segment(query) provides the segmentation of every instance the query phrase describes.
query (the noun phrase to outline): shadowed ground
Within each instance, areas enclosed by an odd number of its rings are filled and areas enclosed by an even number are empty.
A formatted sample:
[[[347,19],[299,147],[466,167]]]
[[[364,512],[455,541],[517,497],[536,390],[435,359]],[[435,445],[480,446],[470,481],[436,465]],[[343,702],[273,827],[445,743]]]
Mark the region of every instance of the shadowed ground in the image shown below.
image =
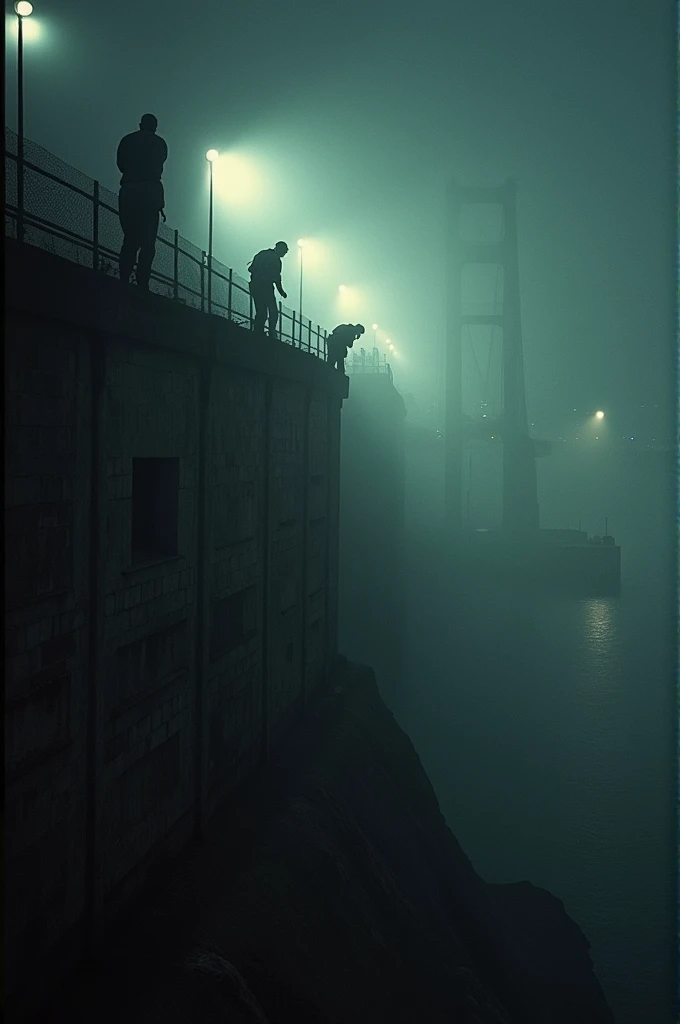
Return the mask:
[[[614,1024],[592,970],[585,938],[553,896],[528,884],[489,887],[480,879],[443,820],[431,786],[412,744],[381,700],[371,670],[345,664],[331,688],[257,779],[212,818],[205,837],[176,862],[158,870],[141,908],[100,954],[99,962],[69,990],[74,995],[54,1001],[61,1019],[105,1022],[122,1021],[334,1022],[489,1022],[521,1024]]]

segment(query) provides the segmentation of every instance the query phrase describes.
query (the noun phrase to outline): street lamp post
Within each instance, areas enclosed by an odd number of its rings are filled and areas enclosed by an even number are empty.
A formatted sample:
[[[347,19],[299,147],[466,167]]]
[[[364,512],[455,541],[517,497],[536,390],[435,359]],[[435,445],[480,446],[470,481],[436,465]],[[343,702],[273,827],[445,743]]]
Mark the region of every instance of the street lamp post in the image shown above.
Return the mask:
[[[300,336],[299,335],[300,348],[302,345],[302,319],[303,297],[303,251],[305,243],[305,238],[300,238],[297,243],[299,254],[299,328]]]
[[[18,135],[17,158],[17,237],[18,241],[23,241],[24,190],[24,115],[23,92],[23,19],[30,16],[33,11],[33,5],[27,0],[17,0],[14,6],[18,25],[17,82],[17,107]]]
[[[218,157],[218,151],[214,149],[209,149],[206,154],[206,158],[209,164],[209,221],[208,244],[208,285],[207,289],[208,293],[208,313],[211,313],[212,283],[213,234],[213,213],[214,205],[213,201],[214,197],[213,188],[213,163]]]

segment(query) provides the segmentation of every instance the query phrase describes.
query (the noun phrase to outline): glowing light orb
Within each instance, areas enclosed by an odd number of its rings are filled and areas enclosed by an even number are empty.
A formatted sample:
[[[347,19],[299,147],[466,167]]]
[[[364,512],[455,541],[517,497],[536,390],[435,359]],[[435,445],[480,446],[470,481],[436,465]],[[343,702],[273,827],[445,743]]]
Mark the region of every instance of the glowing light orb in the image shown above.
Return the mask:
[[[604,419],[605,414],[602,410],[598,410],[595,414],[596,418],[600,420]]]
[[[27,0],[20,0],[13,6],[14,14],[6,12],[5,23],[6,36],[18,40],[20,25],[24,43],[33,44],[43,36],[43,25],[41,19],[34,16],[34,6]]]
[[[255,200],[262,192],[262,184],[260,172],[254,161],[245,155],[238,153],[224,153],[219,155],[219,161],[214,164],[215,185],[216,195],[227,205],[242,208]]]
[[[209,149],[206,153],[206,159],[211,163],[218,159],[219,155],[218,151],[215,149]]]

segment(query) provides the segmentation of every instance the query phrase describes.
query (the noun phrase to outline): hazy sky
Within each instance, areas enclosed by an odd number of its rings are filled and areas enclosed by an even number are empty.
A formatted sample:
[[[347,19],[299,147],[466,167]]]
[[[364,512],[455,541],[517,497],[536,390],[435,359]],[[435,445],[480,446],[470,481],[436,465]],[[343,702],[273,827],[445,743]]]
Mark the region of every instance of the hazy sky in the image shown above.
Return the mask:
[[[203,248],[207,238],[205,149],[235,152],[254,169],[252,194],[217,198],[215,255],[242,274],[252,253],[283,238],[293,245],[300,234],[320,239],[318,251],[305,268],[306,311],[325,326],[355,318],[384,325],[398,346],[397,382],[425,401],[435,390],[444,335],[444,186],[451,175],[465,184],[500,184],[508,175],[517,178],[520,274],[528,403],[537,434],[555,432],[571,409],[605,408],[623,429],[640,404],[670,406],[673,387],[675,24],[671,0],[429,0],[390,6],[368,0],[322,4],[319,0],[193,5],[172,0],[85,5],[75,0],[35,0],[42,38],[26,45],[26,135],[113,189],[118,183],[114,152],[120,136],[136,128],[141,112],[153,111],[171,151],[165,174],[168,223]],[[8,123],[16,125],[12,35],[8,35]],[[283,270],[291,301],[297,297],[297,255],[291,251]],[[347,283],[355,306],[337,307],[337,284]]]

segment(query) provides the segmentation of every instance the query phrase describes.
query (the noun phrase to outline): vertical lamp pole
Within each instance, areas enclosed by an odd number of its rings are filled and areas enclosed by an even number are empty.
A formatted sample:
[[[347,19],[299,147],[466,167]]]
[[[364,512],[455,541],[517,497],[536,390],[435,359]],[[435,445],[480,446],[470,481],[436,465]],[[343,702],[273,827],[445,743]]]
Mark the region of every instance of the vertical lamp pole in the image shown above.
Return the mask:
[[[17,81],[17,108],[18,137],[17,160],[17,239],[23,242],[24,188],[24,125],[23,92],[23,19],[30,16],[33,11],[33,5],[27,0],[17,0],[14,7],[17,18],[18,28]]]
[[[297,242],[299,253],[299,312],[300,348],[302,344],[302,315],[303,293],[303,251],[305,243],[305,238],[300,238]]]
[[[213,164],[219,155],[218,151],[214,149],[209,149],[206,154],[206,158],[209,164],[209,221],[208,244],[208,313],[211,314],[212,282],[213,237],[213,222],[214,200],[213,177]]]

